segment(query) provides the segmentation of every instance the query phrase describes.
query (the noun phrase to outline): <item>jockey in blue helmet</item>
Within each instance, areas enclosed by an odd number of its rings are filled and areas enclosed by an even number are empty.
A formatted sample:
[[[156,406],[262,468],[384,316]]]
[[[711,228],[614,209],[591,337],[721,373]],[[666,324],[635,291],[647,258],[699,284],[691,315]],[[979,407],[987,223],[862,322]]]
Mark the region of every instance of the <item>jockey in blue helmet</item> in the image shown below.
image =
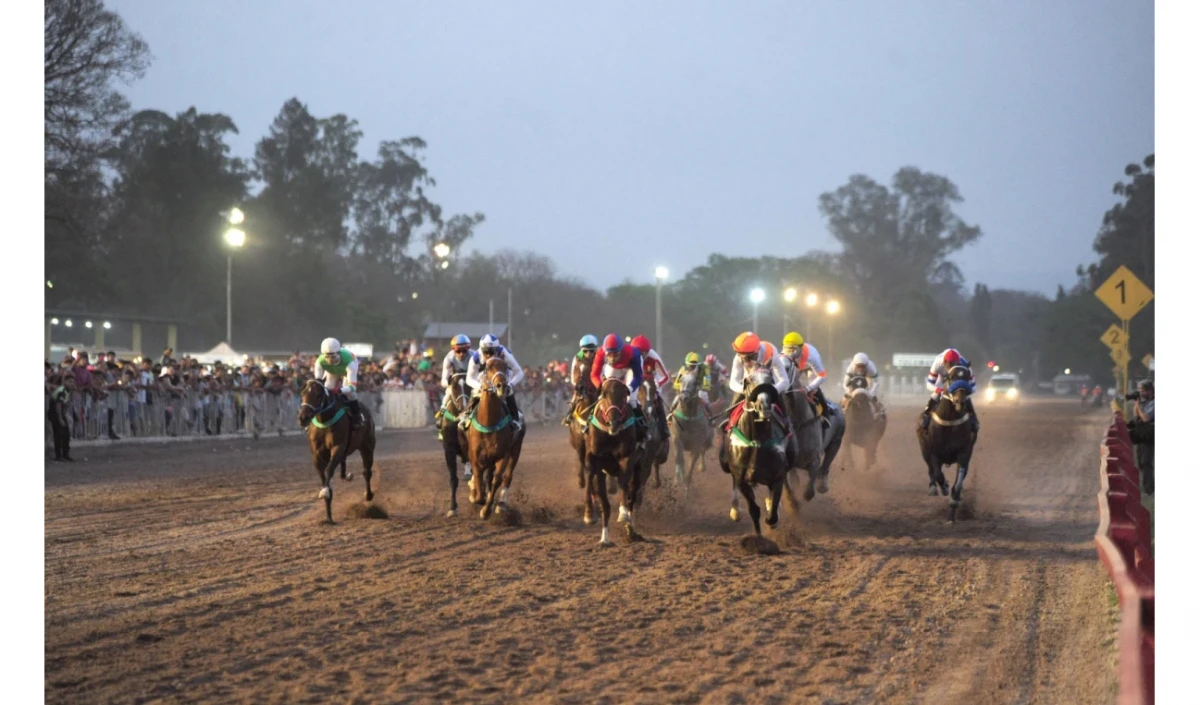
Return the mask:
[[[445,390],[442,406],[435,416],[435,425],[438,431],[438,439],[443,441],[442,426],[442,420],[448,404],[452,396],[451,387],[452,377],[461,374],[465,376],[467,372],[472,352],[470,338],[463,333],[455,336],[451,342],[451,349],[444,358],[442,367],[441,384]]]
[[[488,360],[494,356],[504,360],[508,369],[508,395],[506,400],[509,412],[513,419],[515,430],[521,431],[523,417],[518,408],[513,390],[524,378],[524,371],[511,352],[502,346],[496,336],[488,334],[481,337],[479,350],[471,355],[466,378],[467,383],[474,391],[468,413],[464,415],[460,424],[465,429],[470,421],[470,412],[474,411],[479,399],[479,390],[482,385],[480,377]]]

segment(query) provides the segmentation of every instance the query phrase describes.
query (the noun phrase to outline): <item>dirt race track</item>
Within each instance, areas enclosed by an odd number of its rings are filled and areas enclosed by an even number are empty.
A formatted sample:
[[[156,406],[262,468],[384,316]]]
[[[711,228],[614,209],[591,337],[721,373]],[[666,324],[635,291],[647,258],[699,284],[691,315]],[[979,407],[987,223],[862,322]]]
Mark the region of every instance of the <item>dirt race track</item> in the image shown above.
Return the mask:
[[[1108,414],[1035,399],[1021,409],[980,407],[983,428],[964,497],[974,518],[947,525],[947,499],[926,497],[926,478],[912,429],[916,408],[894,408],[878,472],[833,467],[831,489],[765,533],[783,548],[780,556],[749,555],[740,540],[752,531],[748,517],[735,524],[728,519],[729,480],[712,461],[684,507],[674,489],[650,489],[638,526],[648,541],[600,549],[598,527],[585,527],[564,428],[531,429],[509,498],[523,519],[518,527],[482,521],[470,510],[462,484],[458,519],[445,519],[448,479],[431,431],[382,433],[377,453],[378,503],[391,515],[386,519],[353,519],[364,493],[357,456],[353,484],[336,481],[335,526],[326,526],[304,438],[79,448],[75,465],[47,463],[45,486],[45,699],[50,702],[318,702],[1109,703],[1115,699],[1113,620],[1104,573],[1090,541],[1096,527],[1097,456]]]

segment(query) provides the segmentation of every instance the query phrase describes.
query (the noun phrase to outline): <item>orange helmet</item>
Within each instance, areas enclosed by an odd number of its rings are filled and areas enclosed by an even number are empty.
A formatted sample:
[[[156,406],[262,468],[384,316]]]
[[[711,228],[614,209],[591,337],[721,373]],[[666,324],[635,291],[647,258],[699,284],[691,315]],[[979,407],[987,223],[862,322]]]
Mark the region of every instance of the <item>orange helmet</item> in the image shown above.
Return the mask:
[[[644,336],[638,334],[630,343],[630,344],[644,354],[648,353],[652,348],[650,341]]]
[[[733,344],[733,350],[739,354],[752,353],[758,352],[761,342],[758,336],[752,332],[745,332],[737,336]]]

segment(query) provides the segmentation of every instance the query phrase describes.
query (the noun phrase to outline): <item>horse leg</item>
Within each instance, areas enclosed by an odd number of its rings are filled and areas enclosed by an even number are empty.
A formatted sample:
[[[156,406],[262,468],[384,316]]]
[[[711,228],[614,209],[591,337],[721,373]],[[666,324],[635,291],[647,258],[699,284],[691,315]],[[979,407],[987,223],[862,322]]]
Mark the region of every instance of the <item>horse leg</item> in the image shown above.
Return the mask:
[[[808,476],[808,480],[803,495],[805,502],[810,501],[814,498],[816,493],[814,487],[819,470],[814,470],[811,466],[806,469]]]
[[[760,537],[762,536],[760,524],[760,518],[761,512],[755,500],[753,487],[747,483],[741,482],[738,486],[748,505],[748,509],[753,523],[756,535]]]
[[[736,477],[732,477],[732,487],[730,517],[732,521],[736,522],[740,520],[739,505],[739,485]]]
[[[788,500],[789,508],[798,515],[800,511],[800,505],[791,486],[791,482],[790,481],[794,476],[790,470],[784,480],[783,487],[786,492],[786,496]]]
[[[783,488],[786,483],[784,477],[776,480],[771,486],[768,499],[766,522],[768,526],[774,528],[778,522],[779,516],[779,507],[782,496]]]
[[[957,472],[957,476],[951,494],[951,507],[957,507],[961,502],[961,498],[965,479],[968,473],[968,463],[960,461]]]
[[[325,485],[322,491],[322,495],[325,501],[327,520],[328,524],[333,524],[331,509],[333,498],[332,480],[335,472],[344,460],[344,450],[341,448],[335,448],[331,454],[331,459],[324,472],[324,479]]]
[[[499,494],[499,507],[500,511],[507,511],[507,496],[512,483],[513,475],[517,457],[511,455],[505,463],[503,473],[501,487]],[[513,452],[519,455],[519,447]]]
[[[454,448],[444,445],[444,457],[448,472],[450,484],[450,507],[447,513],[447,518],[451,518],[457,516],[458,507],[456,498],[459,482],[457,471],[457,453]]]
[[[675,472],[676,484],[686,486],[684,475],[684,452],[685,448],[683,440],[684,432],[682,428],[677,427],[677,432],[672,440],[675,452]]]
[[[365,499],[368,503],[374,499],[374,493],[371,487],[371,479],[373,475],[373,458],[375,447],[375,439],[371,437],[364,438],[362,447],[360,447],[359,452],[363,462],[363,472],[366,488]]]
[[[841,447],[845,430],[844,420],[835,417],[834,422],[835,426],[832,430],[832,436],[829,443],[825,448],[824,457],[821,467],[817,485],[817,491],[821,493],[828,493],[828,477],[831,466]]]
[[[628,500],[632,493],[630,489],[630,485],[636,482],[636,477],[633,476],[637,469],[628,463],[625,469],[618,477],[618,482],[621,492],[621,499],[618,506],[618,523],[627,523],[630,519],[630,510],[632,507]]]
[[[600,545],[604,547],[608,547],[613,545],[609,537],[608,525],[611,514],[611,507],[609,498],[606,492],[604,475],[597,466],[598,464],[593,460],[590,470],[592,491],[599,501],[602,530]]]

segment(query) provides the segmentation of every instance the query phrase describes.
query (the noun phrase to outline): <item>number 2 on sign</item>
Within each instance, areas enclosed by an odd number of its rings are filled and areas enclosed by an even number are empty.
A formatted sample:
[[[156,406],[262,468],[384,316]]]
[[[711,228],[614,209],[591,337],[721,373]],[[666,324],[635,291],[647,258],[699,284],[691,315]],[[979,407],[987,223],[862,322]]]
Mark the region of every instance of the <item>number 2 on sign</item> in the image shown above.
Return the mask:
[[[1110,342],[1111,345],[1115,346],[1119,343],[1120,335],[1120,331],[1116,330],[1113,330],[1111,335]]]
[[[1114,287],[1120,290],[1121,294],[1121,303],[1124,304],[1126,303],[1126,284],[1124,278]]]

